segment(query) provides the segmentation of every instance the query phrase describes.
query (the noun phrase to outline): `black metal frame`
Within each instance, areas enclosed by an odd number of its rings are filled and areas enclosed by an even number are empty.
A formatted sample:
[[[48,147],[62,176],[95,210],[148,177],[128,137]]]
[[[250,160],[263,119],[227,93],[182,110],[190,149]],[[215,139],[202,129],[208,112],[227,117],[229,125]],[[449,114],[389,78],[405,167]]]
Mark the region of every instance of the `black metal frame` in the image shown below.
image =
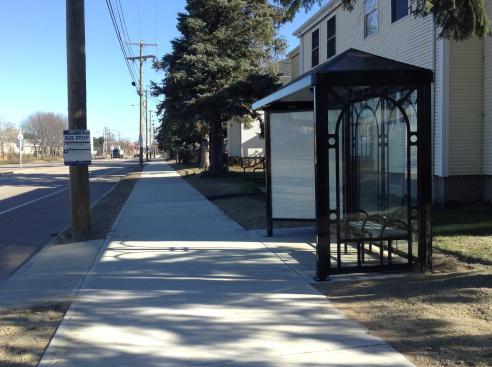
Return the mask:
[[[311,73],[311,86],[313,94],[313,102],[275,102],[263,108],[265,112],[265,150],[267,198],[267,232],[270,237],[273,233],[274,220],[300,220],[295,218],[273,218],[272,213],[270,113],[314,111],[315,135],[314,157],[315,167],[316,225],[316,252],[317,262],[316,275],[318,280],[326,280],[330,274],[358,272],[366,272],[408,269],[417,263],[422,270],[429,269],[432,265],[431,198],[432,189],[431,132],[431,93],[432,71],[408,66],[408,70],[359,70],[355,72],[323,72],[323,64]],[[383,103],[392,103],[394,108],[398,108],[406,123],[406,136],[407,150],[406,154],[407,214],[406,222],[400,221],[399,225],[406,228],[406,234],[399,238],[383,234],[390,224],[382,221],[380,235],[375,237],[363,235],[357,236],[347,236],[345,226],[342,231],[342,216],[355,209],[349,201],[358,194],[351,183],[356,176],[357,171],[348,159],[357,155],[357,147],[351,137],[355,136],[351,122],[352,108],[356,102],[379,97]],[[417,131],[411,131],[408,117],[401,106],[402,101],[411,95],[396,101],[390,97],[388,92],[403,91],[417,91]],[[411,203],[411,174],[410,161],[411,149],[416,149],[417,159],[417,179],[416,206]],[[342,110],[334,133],[330,133],[328,127],[329,98],[337,101]],[[330,154],[334,154],[336,165],[336,208],[330,208],[330,174],[329,170]],[[357,251],[357,266],[342,266],[341,256],[342,244],[346,248],[355,244]],[[405,254],[391,246],[395,240],[403,240],[408,242],[407,263],[392,263],[392,256]],[[368,242],[372,252],[372,246],[379,247],[379,265],[364,266],[365,246]],[[390,180],[384,174],[386,168],[385,151],[388,137],[383,123],[382,131],[377,134],[381,137],[379,158],[383,167],[381,177]],[[338,96],[333,88],[367,86],[347,96]],[[383,185],[377,184],[382,191],[378,195],[382,207],[388,206],[385,190],[390,183],[386,181]],[[412,252],[412,238],[415,232],[412,226],[417,223],[418,258]],[[332,235],[336,231],[336,240],[333,244],[336,248],[336,267],[332,263]],[[341,209],[340,185],[342,179],[343,185],[343,213]],[[339,163],[343,161],[343,178],[341,177]],[[340,141],[340,127],[344,141]],[[385,264],[383,251],[387,252]]]

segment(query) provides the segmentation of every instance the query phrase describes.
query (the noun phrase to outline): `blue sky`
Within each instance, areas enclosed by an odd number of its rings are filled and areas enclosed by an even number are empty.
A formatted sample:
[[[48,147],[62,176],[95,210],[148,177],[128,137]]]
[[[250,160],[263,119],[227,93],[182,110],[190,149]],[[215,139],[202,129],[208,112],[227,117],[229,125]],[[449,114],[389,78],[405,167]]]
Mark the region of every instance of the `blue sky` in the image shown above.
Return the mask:
[[[65,0],[0,0],[0,44],[3,50],[0,60],[0,121],[9,121],[19,124],[32,113],[42,111],[66,114],[67,108],[66,81]],[[125,139],[136,140],[138,135],[138,96],[134,89],[113,29],[105,0],[85,0],[88,119],[88,126],[93,136],[100,135],[105,125]],[[176,14],[184,9],[186,0],[120,0],[125,14],[129,36],[135,41],[142,39],[150,43],[158,43],[159,47],[148,47],[144,53],[160,56],[170,51],[170,41],[177,36],[176,25]],[[315,7],[307,15],[304,10],[300,11],[295,20],[282,28],[281,34],[289,43],[289,50],[297,45],[297,40],[291,33],[319,8]],[[156,74],[147,62],[144,78],[146,85],[150,80],[157,81],[162,79],[162,75]],[[150,100],[151,110],[156,104]]]

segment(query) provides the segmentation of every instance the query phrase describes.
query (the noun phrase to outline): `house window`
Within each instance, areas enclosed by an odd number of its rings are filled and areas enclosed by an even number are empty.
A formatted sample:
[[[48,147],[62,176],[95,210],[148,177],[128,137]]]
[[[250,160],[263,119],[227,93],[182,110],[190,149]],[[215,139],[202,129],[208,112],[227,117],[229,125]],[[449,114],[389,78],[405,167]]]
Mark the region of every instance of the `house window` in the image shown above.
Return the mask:
[[[319,61],[319,29],[312,33],[312,67],[318,65]]]
[[[336,17],[334,16],[328,20],[327,25],[327,57],[328,59],[335,55],[336,53]]]
[[[364,22],[365,38],[373,34],[378,32],[378,0],[364,0]]]
[[[400,19],[407,15],[409,11],[409,7],[408,0],[392,0],[392,22],[395,22]]]

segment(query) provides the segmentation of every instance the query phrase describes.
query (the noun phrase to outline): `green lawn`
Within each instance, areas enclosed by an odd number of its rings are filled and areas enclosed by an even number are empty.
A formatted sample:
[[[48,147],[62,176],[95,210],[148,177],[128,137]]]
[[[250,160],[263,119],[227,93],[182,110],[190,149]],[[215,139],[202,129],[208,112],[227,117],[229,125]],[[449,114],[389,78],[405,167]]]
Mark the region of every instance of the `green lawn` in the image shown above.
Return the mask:
[[[480,262],[488,265],[492,265],[492,206],[487,204],[476,204],[476,205],[464,207],[458,209],[442,210],[433,212],[433,231],[434,239],[433,244],[435,248],[444,252],[455,255],[465,261]]]

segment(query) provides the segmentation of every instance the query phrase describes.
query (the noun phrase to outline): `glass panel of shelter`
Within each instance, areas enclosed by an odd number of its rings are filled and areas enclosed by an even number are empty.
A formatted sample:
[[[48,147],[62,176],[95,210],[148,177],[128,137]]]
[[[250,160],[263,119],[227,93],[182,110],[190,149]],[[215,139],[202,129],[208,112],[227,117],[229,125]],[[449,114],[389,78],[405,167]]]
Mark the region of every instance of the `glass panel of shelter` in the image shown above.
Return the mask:
[[[328,163],[329,217],[331,237],[330,253],[333,273],[349,269],[374,267],[378,269],[405,266],[414,262],[417,255],[417,170],[417,91],[403,88],[382,89],[365,87],[351,88],[340,87],[330,89],[328,120]]]

